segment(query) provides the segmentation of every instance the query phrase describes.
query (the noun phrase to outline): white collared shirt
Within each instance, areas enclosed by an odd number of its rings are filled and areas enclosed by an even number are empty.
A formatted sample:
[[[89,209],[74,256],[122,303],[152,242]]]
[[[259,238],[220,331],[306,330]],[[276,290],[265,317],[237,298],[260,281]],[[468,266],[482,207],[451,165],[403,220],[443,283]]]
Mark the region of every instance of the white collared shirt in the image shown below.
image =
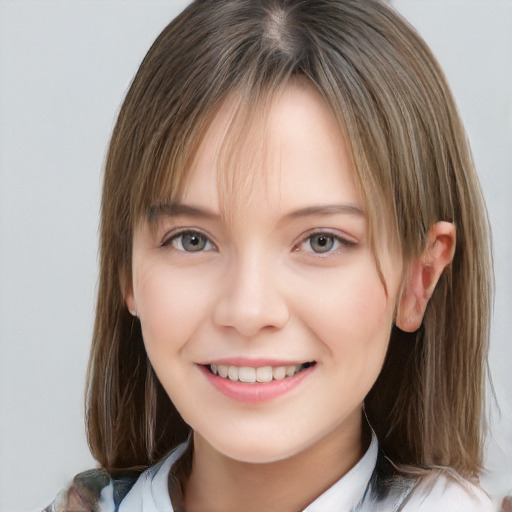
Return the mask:
[[[467,488],[443,475],[426,491],[422,484],[417,485],[402,505],[398,507],[391,501],[378,504],[378,512],[400,510],[408,512],[491,512],[493,508],[491,502],[484,492],[468,482]],[[302,512],[352,512],[358,510],[377,510],[374,506],[358,508],[362,501],[374,471],[379,450],[376,436],[372,433],[372,439],[369,447],[364,455],[352,469],[309,505]],[[169,472],[186,450],[187,446],[185,442],[176,448],[167,458],[143,472],[119,506],[119,512],[174,512],[168,490]],[[110,486],[103,490],[99,508],[103,512],[113,512],[112,490]]]

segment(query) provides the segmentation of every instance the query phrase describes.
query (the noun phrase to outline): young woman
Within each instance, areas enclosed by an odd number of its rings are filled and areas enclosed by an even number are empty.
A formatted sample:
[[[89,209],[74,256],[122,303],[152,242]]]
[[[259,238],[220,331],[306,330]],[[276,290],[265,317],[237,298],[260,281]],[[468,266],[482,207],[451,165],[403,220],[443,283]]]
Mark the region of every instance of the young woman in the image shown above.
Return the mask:
[[[465,134],[443,74],[423,41],[395,12],[378,0],[333,0],[204,0],[194,2],[162,32],[145,58],[126,97],[112,137],[106,166],[102,207],[100,284],[87,394],[88,441],[101,469],[79,475],[48,510],[243,512],[490,510],[490,501],[477,485],[482,461],[482,408],[489,321],[491,267],[488,222]]]

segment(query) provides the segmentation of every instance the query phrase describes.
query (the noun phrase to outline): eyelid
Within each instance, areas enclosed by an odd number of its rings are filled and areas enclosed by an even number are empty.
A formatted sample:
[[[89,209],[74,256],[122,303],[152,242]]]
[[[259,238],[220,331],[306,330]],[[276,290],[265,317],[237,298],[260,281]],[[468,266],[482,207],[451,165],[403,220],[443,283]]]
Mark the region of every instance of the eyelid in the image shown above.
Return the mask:
[[[338,230],[327,228],[313,228],[305,233],[294,246],[294,250],[299,250],[299,247],[307,241],[312,237],[316,235],[325,235],[333,238],[344,248],[351,248],[356,246],[360,243],[349,235]],[[323,253],[316,253],[313,251],[307,251],[318,256],[326,256],[338,252],[339,248],[336,250],[330,251]]]
[[[181,235],[188,234],[196,234],[207,239],[208,242],[217,250],[217,245],[212,239],[212,237],[201,229],[193,227],[179,227],[181,228],[176,228],[165,233],[161,240],[158,247],[166,247],[170,245],[174,239]]]

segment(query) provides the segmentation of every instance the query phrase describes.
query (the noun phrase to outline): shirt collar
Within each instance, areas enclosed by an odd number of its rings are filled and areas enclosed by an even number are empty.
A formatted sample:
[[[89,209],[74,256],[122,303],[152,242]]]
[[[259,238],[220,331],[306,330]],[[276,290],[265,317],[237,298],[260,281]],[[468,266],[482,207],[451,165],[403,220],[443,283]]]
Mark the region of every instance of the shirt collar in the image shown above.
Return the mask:
[[[372,437],[371,442],[365,454],[354,467],[313,502],[305,508],[303,512],[348,512],[356,507],[363,497],[373,473],[376,464],[378,452],[378,442],[375,434],[372,430]],[[119,512],[126,512],[136,510],[144,512],[173,512],[168,489],[169,473],[174,465],[187,449],[188,443],[186,442],[177,447],[167,458],[145,471],[139,478],[119,507]]]
[[[360,502],[364,495],[374,471],[376,465],[378,453],[378,442],[376,436],[372,429],[372,435],[371,442],[366,452],[355,466],[339,480],[328,489],[313,502],[305,508],[303,512],[348,512],[354,509]]]

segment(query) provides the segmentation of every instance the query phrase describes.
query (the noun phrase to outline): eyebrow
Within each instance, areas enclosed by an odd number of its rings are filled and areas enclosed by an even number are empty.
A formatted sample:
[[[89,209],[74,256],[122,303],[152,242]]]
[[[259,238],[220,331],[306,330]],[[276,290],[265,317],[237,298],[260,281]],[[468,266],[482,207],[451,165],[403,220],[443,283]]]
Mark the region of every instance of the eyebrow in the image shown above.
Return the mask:
[[[157,220],[159,216],[163,215],[171,217],[179,216],[181,215],[198,218],[207,218],[209,219],[218,218],[220,215],[210,210],[180,203],[170,203],[166,204],[162,204],[156,205],[150,208],[148,216],[149,220],[153,221]]]
[[[208,209],[193,206],[181,203],[168,203],[166,204],[161,204],[151,207],[148,216],[150,221],[155,221],[162,215],[173,217],[182,215],[197,218],[215,219],[220,217],[220,214],[214,212]],[[359,206],[352,204],[330,204],[326,205],[316,205],[298,209],[290,212],[284,215],[283,220],[286,221],[302,217],[315,216],[323,216],[339,214],[347,214],[365,218],[366,214]]]
[[[339,214],[347,214],[366,218],[365,212],[358,206],[353,204],[330,204],[328,205],[311,206],[292,211],[284,216],[285,220],[290,220],[301,217],[314,216],[323,216]]]

